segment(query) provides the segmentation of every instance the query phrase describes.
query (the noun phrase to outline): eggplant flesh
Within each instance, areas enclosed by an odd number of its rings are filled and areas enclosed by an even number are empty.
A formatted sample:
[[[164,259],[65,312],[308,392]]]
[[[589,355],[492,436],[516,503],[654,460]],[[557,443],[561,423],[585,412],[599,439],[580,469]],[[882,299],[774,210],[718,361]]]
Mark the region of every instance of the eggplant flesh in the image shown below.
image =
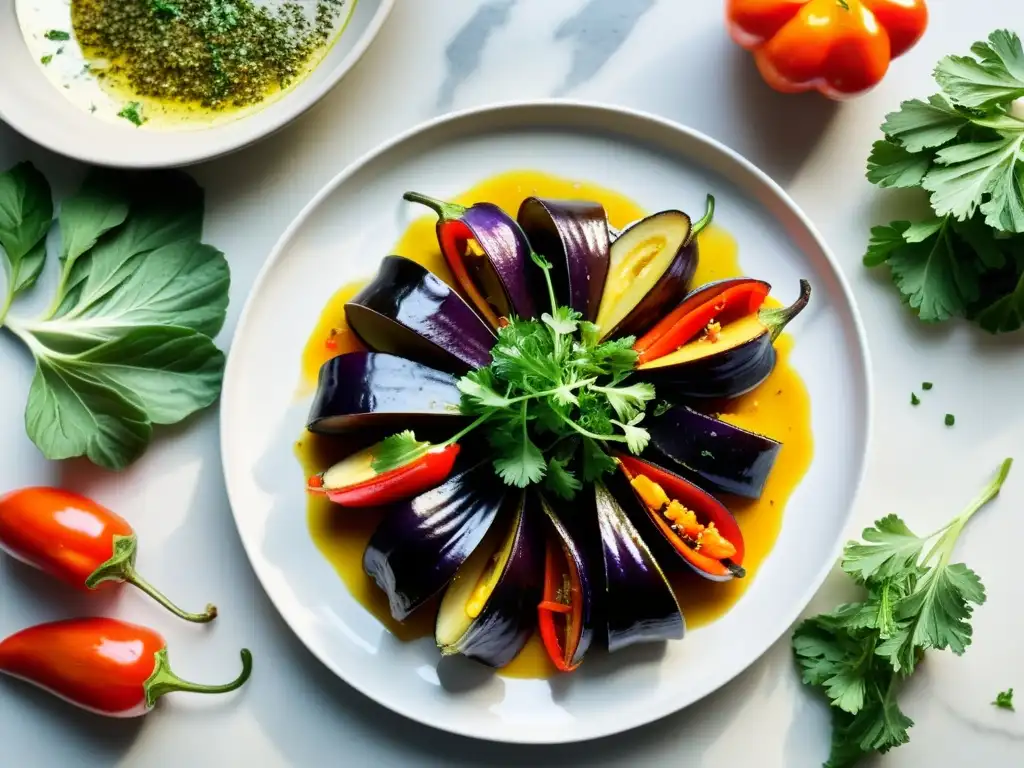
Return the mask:
[[[494,333],[467,303],[448,285],[414,261],[398,256],[389,256],[384,259],[376,276],[345,308],[349,326],[370,350],[403,357],[433,368],[461,375],[472,369],[487,366],[491,360],[490,351],[496,340]]]
[[[472,234],[480,253],[474,253],[472,247],[467,244],[463,258],[464,265],[480,293],[498,317],[516,316],[531,319],[536,316],[536,309],[528,281],[528,272],[530,261],[530,244],[517,222],[497,206],[489,203],[478,203],[465,211],[461,219]]]
[[[692,222],[684,212],[669,210],[652,215],[628,227],[611,245],[609,270],[596,322],[601,327],[604,338],[639,335],[655,324],[668,307],[674,306],[686,296],[699,260],[697,239],[692,237]]]
[[[506,500],[506,486],[495,481],[490,459],[457,463],[453,475],[443,484],[412,499],[392,505],[368,543],[363,558],[363,569],[388,596],[391,613],[396,620],[404,620],[417,608],[442,590],[484,538]]]
[[[725,493],[752,499],[759,499],[781,448],[780,443],[770,438],[738,427],[685,406],[676,406],[645,423],[652,439],[643,454],[711,493]]]
[[[530,197],[521,204],[517,218],[534,251],[546,257],[552,264],[551,276],[558,304],[579,311],[587,321],[596,319],[608,272],[610,253],[610,238],[606,212],[600,204],[591,202],[554,200]],[[531,281],[535,296],[547,296],[547,290],[540,270],[533,270]]]
[[[495,534],[488,535],[459,569],[442,598],[435,629],[435,640],[444,655],[461,654],[492,667],[504,667],[519,653],[535,629],[543,572],[543,531],[538,511],[528,501],[524,491],[516,497],[510,525],[499,520],[494,526]]]
[[[673,590],[651,552],[619,502],[604,484],[595,483],[595,498],[605,572],[604,613],[609,651],[613,652],[634,644],[683,638],[685,632],[685,621]],[[608,477],[611,484],[628,483],[621,473]]]
[[[584,554],[585,548],[575,541],[568,528],[559,518],[545,499],[541,499],[541,506],[550,523],[549,529],[548,546],[557,548],[555,562],[561,560],[566,570],[563,576],[571,578],[569,570],[573,571],[579,586],[578,592],[571,588],[567,589],[569,602],[573,609],[560,625],[556,616],[556,629],[562,649],[567,652],[572,651],[563,661],[570,671],[581,664],[594,639],[595,612],[593,575]]]
[[[349,434],[366,430],[390,430],[422,427],[429,428],[460,424],[465,418],[459,411],[460,394],[455,376],[394,355],[372,352],[354,352],[341,355],[325,362],[319,372],[317,390],[310,409],[306,427],[311,431],[323,434]]]

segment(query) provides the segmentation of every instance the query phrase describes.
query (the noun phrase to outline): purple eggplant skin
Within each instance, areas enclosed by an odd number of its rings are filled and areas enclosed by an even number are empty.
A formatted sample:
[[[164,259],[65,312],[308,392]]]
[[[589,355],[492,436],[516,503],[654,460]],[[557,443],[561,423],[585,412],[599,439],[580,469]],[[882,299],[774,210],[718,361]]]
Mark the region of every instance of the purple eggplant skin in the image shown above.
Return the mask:
[[[582,603],[580,640],[569,666],[574,667],[582,662],[594,639],[597,614],[595,603],[595,588],[594,575],[588,563],[587,550],[584,541],[577,542],[570,530],[574,528],[572,520],[580,513],[578,509],[569,509],[564,523],[547,499],[540,498],[540,507],[546,515],[550,524],[550,528],[568,558],[574,563],[579,579]],[[582,530],[577,535],[582,539]]]
[[[592,321],[596,318],[609,269],[610,237],[605,209],[595,202],[554,200],[531,197],[523,201],[518,212],[517,219],[534,251],[548,258],[552,265],[551,275],[559,305],[568,306],[582,313],[585,319]],[[539,270],[532,270],[532,285],[535,296],[547,296],[547,290]]]
[[[530,261],[530,245],[525,234],[515,220],[496,205],[483,202],[468,207],[444,202],[413,192],[404,194],[404,199],[428,206],[438,214],[437,234],[442,251],[446,250],[445,227],[451,222],[461,222],[469,231],[485,255],[486,261],[501,287],[503,295],[495,298],[501,303],[493,308],[499,317],[516,316],[530,320],[536,316],[536,308],[527,278]],[[483,286],[476,285],[482,291]]]
[[[448,426],[456,428],[467,419],[459,411],[460,394],[454,376],[397,356],[375,352],[352,352],[335,357],[323,364],[319,372],[317,390],[310,409],[307,426],[310,431],[322,434],[349,434],[372,430],[444,427]]]
[[[348,324],[364,344],[373,351],[396,355],[447,372],[461,375],[472,369],[487,366],[491,361],[490,351],[496,340],[494,333],[456,291],[416,262],[399,256],[388,256],[383,260],[375,278],[345,306]]]
[[[611,339],[627,336],[640,336],[656,324],[664,315],[668,309],[674,307],[688,295],[691,283],[699,262],[699,245],[691,224],[690,235],[679,249],[674,259],[655,284],[625,318],[611,329],[604,332],[602,338]],[[678,211],[662,211],[633,224],[621,233],[616,240],[621,239],[629,230],[642,225],[650,219],[658,216],[671,215],[680,215],[690,219],[686,214]]]
[[[523,648],[536,629],[537,619],[537,607],[541,599],[544,562],[544,543],[543,516],[529,494],[521,491],[515,499],[515,525],[513,550],[502,574],[484,607],[454,648],[446,649],[445,653],[456,652],[491,667],[500,668],[510,663]]]
[[[606,620],[608,649],[611,653],[634,644],[683,638],[685,631],[685,621],[672,588],[648,547],[616,498],[601,482],[595,484],[595,498],[605,570],[605,590],[603,612]],[[618,472],[608,477],[609,482],[629,482]]]
[[[391,614],[397,620],[402,621],[429,599],[440,592],[483,539],[506,500],[506,486],[495,480],[490,459],[457,464],[453,475],[443,484],[414,498],[393,505],[371,537],[364,552],[363,569],[388,596]]]
[[[637,370],[635,374],[638,379],[654,384],[660,394],[674,401],[689,399],[724,399],[737,397],[751,391],[765,381],[775,368],[777,356],[770,334],[765,333],[740,345],[709,356],[674,366]]]
[[[661,415],[651,417],[645,424],[652,438],[642,456],[690,481],[709,493],[724,493],[751,499],[759,499],[781,448],[781,443],[762,435],[748,431],[685,406],[674,406]]]

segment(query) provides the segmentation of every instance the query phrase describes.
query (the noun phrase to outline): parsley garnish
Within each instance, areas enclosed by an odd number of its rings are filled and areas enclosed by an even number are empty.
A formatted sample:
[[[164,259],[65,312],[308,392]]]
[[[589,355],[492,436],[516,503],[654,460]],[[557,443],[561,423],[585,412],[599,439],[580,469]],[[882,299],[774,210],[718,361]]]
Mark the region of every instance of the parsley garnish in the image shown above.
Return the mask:
[[[955,423],[955,417],[953,414],[947,413],[944,418],[944,422],[947,427],[952,427]]]
[[[1010,688],[1005,691],[999,692],[992,704],[999,708],[1015,711],[1013,703],[1013,688]]]
[[[979,577],[965,565],[950,563],[957,540],[972,516],[997,495],[1013,463],[1008,459],[1002,463],[996,478],[962,514],[932,534],[918,538],[897,515],[888,515],[863,532],[863,542],[848,542],[841,560],[842,570],[865,589],[863,601],[840,606],[831,612],[804,621],[793,634],[793,647],[805,684],[820,688],[832,705],[833,727],[830,767],[851,766],[870,752],[884,752],[907,742],[913,721],[900,710],[897,699],[902,683],[911,675],[927,650],[951,650],[960,656],[972,642],[972,629],[969,623],[974,605],[981,605],[987,596]]]
[[[418,441],[411,429],[391,436],[374,446],[371,467],[377,474],[381,474],[415,461],[425,455],[433,447],[431,443]]]
[[[142,115],[141,110],[141,104],[138,102],[128,102],[117,115],[118,116],[128,120],[139,128],[146,120]]]
[[[920,189],[930,200],[933,215],[918,222],[898,221],[874,228],[864,261],[866,266],[890,265],[893,279],[904,300],[925,322],[938,322],[956,316],[969,318],[993,333],[1013,331],[1024,325],[1024,179],[1024,120],[1017,100],[1024,98],[1024,49],[1017,34],[1002,29],[972,47],[973,57],[948,56],[938,64],[934,74],[942,92],[925,99],[905,101],[897,112],[887,115],[882,127],[884,139],[876,142],[868,162],[867,178],[880,187]]]
[[[53,58],[53,54],[48,54],[41,57],[40,61],[44,66],[49,64]]]
[[[570,500],[582,486],[577,473],[590,482],[616,468],[608,452],[609,443],[621,443],[631,453],[640,454],[650,440],[647,430],[642,427],[646,406],[655,396],[654,386],[646,383],[625,384],[635,365],[634,337],[601,342],[599,328],[570,307],[557,306],[550,274],[551,264],[542,255],[532,254],[532,261],[543,270],[552,309],[538,320],[511,318],[499,331],[490,366],[467,374],[459,382],[463,413],[478,417],[477,423],[487,422],[488,441],[496,453],[494,468],[505,483],[519,487],[542,483],[556,495]]]
[[[917,394],[912,392],[910,401],[911,405],[916,406],[920,404],[920,399]]]
[[[65,31],[51,29],[44,33],[44,37],[48,40],[55,41],[66,41],[70,39],[70,34]]]
[[[927,382],[927,381],[922,383],[922,389],[926,390],[927,391],[933,389],[933,385],[934,386],[932,382]]]

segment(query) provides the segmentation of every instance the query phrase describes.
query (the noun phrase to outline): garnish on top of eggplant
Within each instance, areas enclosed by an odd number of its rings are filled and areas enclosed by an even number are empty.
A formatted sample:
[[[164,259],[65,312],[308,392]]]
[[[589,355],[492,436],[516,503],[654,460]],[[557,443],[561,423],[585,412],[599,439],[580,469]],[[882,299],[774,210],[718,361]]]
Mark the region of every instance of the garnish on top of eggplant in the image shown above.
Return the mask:
[[[341,356],[324,365],[308,428],[323,433],[348,433],[382,425],[403,429],[308,479],[309,491],[328,495],[347,514],[362,514],[361,507],[384,506],[386,513],[363,553],[363,569],[388,595],[392,616],[401,621],[441,592],[434,637],[443,654],[461,653],[496,668],[510,663],[536,629],[554,666],[563,673],[578,669],[602,628],[611,652],[637,643],[682,638],[686,622],[664,570],[682,563],[712,582],[745,577],[743,533],[716,493],[760,497],[781,445],[686,406],[686,399],[733,397],[761,384],[777,363],[773,342],[808,303],[811,287],[802,280],[799,299],[789,308],[765,307],[770,285],[750,277],[724,280],[687,292],[699,259],[697,236],[714,215],[714,198],[696,225],[682,211],[663,211],[638,221],[612,240],[604,208],[597,203],[526,198],[515,219],[487,202],[464,208],[409,192],[406,197],[438,212],[437,240],[466,299],[414,261],[385,257],[377,276],[346,308],[349,324],[371,351]],[[452,432],[435,443],[419,439],[410,427]],[[476,429],[487,435],[466,451],[463,439]],[[681,404],[648,413],[656,398]]]

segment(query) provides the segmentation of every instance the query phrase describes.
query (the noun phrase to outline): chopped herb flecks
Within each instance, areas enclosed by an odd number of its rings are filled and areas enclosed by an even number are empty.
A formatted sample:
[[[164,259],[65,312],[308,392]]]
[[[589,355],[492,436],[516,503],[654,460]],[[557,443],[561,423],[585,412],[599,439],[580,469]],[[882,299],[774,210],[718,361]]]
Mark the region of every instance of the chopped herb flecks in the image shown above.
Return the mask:
[[[705,450],[701,450],[701,456],[704,457],[714,459],[713,453],[709,451]]]
[[[130,102],[124,106],[120,112],[118,112],[118,116],[128,120],[138,127],[144,123],[145,119],[141,113],[141,104],[138,102]]]
[[[917,394],[912,392],[910,401],[913,406],[915,406],[919,405],[921,401],[917,395]]]
[[[40,61],[43,65],[47,65],[51,62],[53,58],[52,54],[41,56]]]
[[[996,707],[1012,711],[1016,711],[1013,704],[1013,688],[1008,688],[1010,689],[998,693],[995,700],[991,703]]]
[[[945,425],[949,427],[953,426],[955,423],[955,415],[946,413],[944,421]]]
[[[934,387],[932,382],[927,382],[927,381],[922,383],[922,389],[927,390],[925,391],[930,390]]]
[[[66,41],[70,39],[70,35],[68,32],[60,30],[54,30],[52,29],[47,31],[44,35],[45,38],[52,41]]]

